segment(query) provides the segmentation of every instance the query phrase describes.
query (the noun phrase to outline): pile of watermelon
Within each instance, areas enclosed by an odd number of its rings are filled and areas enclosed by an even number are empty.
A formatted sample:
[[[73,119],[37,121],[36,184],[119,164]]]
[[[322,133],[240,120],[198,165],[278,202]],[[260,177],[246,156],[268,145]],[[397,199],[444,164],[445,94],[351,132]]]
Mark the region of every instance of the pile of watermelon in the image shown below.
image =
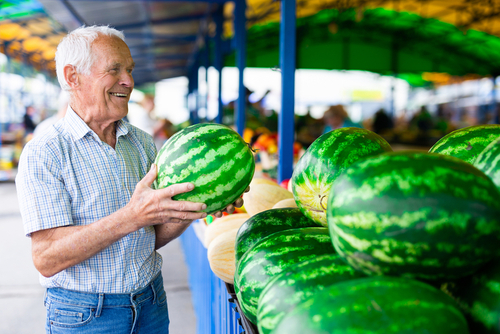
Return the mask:
[[[254,185],[247,202],[247,213],[211,226],[211,239],[207,243],[210,265],[217,275],[234,286],[241,309],[261,334],[328,333],[409,333],[464,334],[500,333],[500,125],[485,125],[460,129],[442,138],[428,152],[414,151],[395,152],[383,138],[368,130],[353,128],[338,129],[323,135],[315,141],[297,163],[288,190],[269,184]],[[173,199],[207,203],[207,214],[220,211],[241,196],[253,179],[255,165],[253,153],[239,135],[228,127],[216,124],[201,124],[186,128],[171,138],[157,155],[158,177],[154,184],[156,189],[183,182],[194,182],[195,190],[177,196]]]
[[[243,313],[258,329],[260,334],[329,333],[434,333],[439,334],[500,333],[500,124],[460,129],[442,138],[429,152],[415,151],[394,152],[383,138],[368,130],[349,128],[338,129],[323,135],[314,142],[296,165],[291,181],[291,186],[297,207],[288,213],[282,209],[273,209],[255,214],[242,224],[236,235],[234,288]]]

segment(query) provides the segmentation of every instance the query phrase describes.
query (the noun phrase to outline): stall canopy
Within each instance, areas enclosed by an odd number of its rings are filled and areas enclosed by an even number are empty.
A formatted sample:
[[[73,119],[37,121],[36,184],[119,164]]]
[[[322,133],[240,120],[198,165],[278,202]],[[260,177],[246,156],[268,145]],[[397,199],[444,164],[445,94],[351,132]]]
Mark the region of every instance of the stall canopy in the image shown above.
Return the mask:
[[[16,59],[52,76],[55,70],[54,58],[57,45],[66,32],[62,25],[55,21],[46,14],[43,7],[39,2],[30,0],[19,0],[15,1],[0,1],[0,51],[12,58]]]
[[[326,69],[365,70],[385,74],[400,73],[442,72],[457,75],[475,74],[484,75],[500,75],[500,8],[496,1],[354,1],[298,0],[297,5],[297,13],[299,17],[297,24],[297,68]],[[248,46],[247,67],[276,67],[279,63],[279,4],[271,1],[257,0],[249,0],[251,6],[248,14],[251,25],[248,34]],[[233,57],[227,57],[226,65],[234,65]]]
[[[500,74],[500,1],[496,0],[297,0],[297,68],[356,69],[385,73],[445,72],[457,75],[472,73],[483,75]],[[224,6],[224,37],[230,39],[233,35],[234,3],[221,0],[195,1],[155,1],[127,0],[123,1],[71,0],[0,0],[0,51],[53,74],[54,66],[53,59],[56,46],[66,32],[84,24],[108,24],[124,31],[127,43],[137,64],[135,75],[136,85],[168,78],[188,75],[205,47],[208,39],[214,36],[214,17],[220,6]],[[248,39],[247,66],[274,67],[279,66],[278,40],[281,0],[247,0],[247,16]],[[225,59],[225,65],[235,65],[234,56],[230,54]]]

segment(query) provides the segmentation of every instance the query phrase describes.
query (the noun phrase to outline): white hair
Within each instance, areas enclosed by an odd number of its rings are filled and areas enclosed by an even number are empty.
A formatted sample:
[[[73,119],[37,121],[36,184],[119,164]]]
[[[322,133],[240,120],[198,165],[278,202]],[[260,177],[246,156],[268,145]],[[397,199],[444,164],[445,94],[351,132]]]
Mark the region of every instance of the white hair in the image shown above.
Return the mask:
[[[63,38],[59,44],[55,55],[56,69],[57,77],[61,87],[64,91],[69,91],[70,87],[66,81],[64,75],[64,67],[67,65],[73,65],[76,69],[77,73],[90,74],[90,69],[93,64],[94,59],[91,47],[93,42],[100,34],[110,36],[110,37],[115,36],[125,41],[124,33],[108,26],[83,26],[76,29]]]

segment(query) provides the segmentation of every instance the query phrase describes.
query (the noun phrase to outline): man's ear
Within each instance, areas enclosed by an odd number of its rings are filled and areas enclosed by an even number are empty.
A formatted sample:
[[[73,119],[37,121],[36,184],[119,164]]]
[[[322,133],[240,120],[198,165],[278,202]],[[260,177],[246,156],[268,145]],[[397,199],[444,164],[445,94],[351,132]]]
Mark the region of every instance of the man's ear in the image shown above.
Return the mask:
[[[79,83],[79,76],[74,66],[69,64],[64,67],[63,72],[64,70],[64,76],[67,83],[72,89],[78,87]]]

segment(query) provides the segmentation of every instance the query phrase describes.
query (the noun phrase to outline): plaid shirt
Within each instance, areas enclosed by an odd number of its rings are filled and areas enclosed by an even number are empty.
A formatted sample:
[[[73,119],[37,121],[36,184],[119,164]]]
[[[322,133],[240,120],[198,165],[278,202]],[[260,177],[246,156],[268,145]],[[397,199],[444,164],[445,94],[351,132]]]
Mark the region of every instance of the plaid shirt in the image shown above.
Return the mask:
[[[125,206],[131,198],[136,185],[147,173],[156,156],[156,148],[151,136],[123,121],[118,121],[116,134],[117,138],[115,149],[103,142],[72,109],[68,108],[66,116],[42,135],[29,142],[22,152],[16,183],[19,201],[26,235],[40,230],[71,225],[89,225]],[[96,255],[49,278],[40,275],[40,281],[43,287],[60,287],[71,290],[96,293],[125,293],[147,285],[161,269],[162,258],[155,250],[155,232],[153,227],[147,227],[128,235],[109,246]]]

